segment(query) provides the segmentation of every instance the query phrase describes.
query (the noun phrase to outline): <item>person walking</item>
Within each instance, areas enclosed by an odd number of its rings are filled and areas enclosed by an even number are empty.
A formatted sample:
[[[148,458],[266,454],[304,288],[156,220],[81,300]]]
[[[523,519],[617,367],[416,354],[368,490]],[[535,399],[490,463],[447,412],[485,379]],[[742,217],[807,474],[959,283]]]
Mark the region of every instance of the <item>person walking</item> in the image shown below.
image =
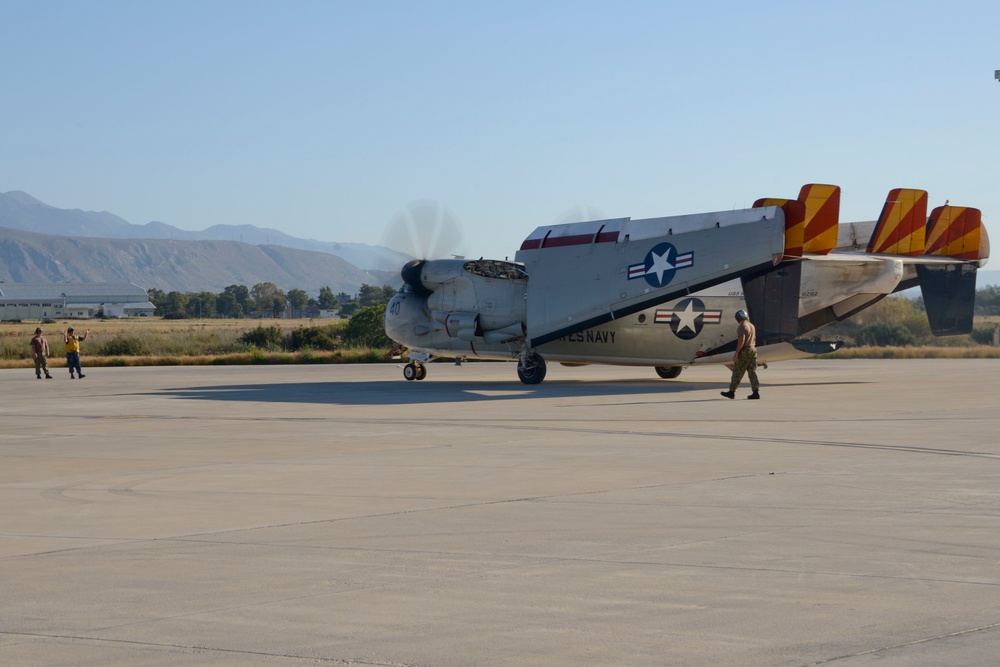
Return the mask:
[[[82,336],[76,337],[74,327],[69,327],[63,335],[64,341],[66,348],[67,364],[71,379],[75,377],[74,370],[80,379],[86,377],[82,372],[80,362],[80,342],[86,340],[89,335],[89,328]]]
[[[737,328],[737,347],[733,357],[733,370],[729,390],[721,392],[722,396],[731,399],[735,398],[735,392],[742,380],[744,374],[749,374],[752,392],[747,399],[760,399],[758,378],[756,372],[757,365],[756,334],[755,326],[751,323],[745,310],[740,309],[735,313],[735,318],[739,324]]]
[[[36,378],[41,380],[43,370],[46,379],[52,379],[47,366],[47,358],[51,352],[47,340],[43,337],[43,332],[41,328],[36,328],[34,335],[30,342],[35,366]]]

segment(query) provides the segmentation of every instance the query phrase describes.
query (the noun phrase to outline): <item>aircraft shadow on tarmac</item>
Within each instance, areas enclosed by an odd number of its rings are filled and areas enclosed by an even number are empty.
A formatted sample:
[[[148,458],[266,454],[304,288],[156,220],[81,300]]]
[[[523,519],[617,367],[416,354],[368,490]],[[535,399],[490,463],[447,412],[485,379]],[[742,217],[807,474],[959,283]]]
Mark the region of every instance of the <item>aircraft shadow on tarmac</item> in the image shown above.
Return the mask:
[[[507,401],[527,398],[650,397],[677,394],[677,398],[690,401],[723,400],[717,392],[726,389],[726,382],[672,382],[652,380],[630,380],[606,382],[555,381],[533,386],[512,383],[456,381],[410,382],[393,380],[366,382],[328,382],[261,384],[238,384],[165,389],[155,393],[177,398],[197,400],[327,404],[332,405],[388,405]],[[804,386],[808,384],[860,384],[856,382],[832,382],[828,383],[791,383],[783,386]],[[783,384],[762,386],[762,393]],[[739,391],[749,393],[749,386],[741,386]]]

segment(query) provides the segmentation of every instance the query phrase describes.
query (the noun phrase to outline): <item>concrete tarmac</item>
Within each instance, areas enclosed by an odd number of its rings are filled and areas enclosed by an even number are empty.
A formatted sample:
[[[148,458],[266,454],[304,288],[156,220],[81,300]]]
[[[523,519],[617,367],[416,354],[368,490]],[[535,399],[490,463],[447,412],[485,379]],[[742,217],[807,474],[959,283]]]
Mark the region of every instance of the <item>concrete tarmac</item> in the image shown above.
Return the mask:
[[[53,380],[35,380],[32,370],[0,370],[0,665],[280,665],[469,666],[473,665],[922,666],[996,665],[1000,633],[1000,360],[809,361],[776,363],[761,373],[763,400],[746,401],[746,380],[733,401],[718,396],[729,378],[725,368],[689,368],[675,381],[659,380],[650,368],[551,367],[543,385],[521,386],[512,364],[432,364],[426,381],[405,382],[399,366],[91,368],[84,380],[70,380],[61,367]]]

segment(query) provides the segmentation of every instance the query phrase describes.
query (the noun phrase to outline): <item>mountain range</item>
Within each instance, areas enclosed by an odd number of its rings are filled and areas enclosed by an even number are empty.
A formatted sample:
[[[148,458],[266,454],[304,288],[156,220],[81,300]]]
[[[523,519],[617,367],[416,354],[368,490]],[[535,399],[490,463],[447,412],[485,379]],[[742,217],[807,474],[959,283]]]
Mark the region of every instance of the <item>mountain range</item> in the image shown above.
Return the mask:
[[[61,282],[133,282],[143,287],[187,292],[220,291],[232,283],[250,286],[259,282],[273,282],[284,290],[300,288],[315,296],[321,286],[330,286],[334,292],[356,293],[362,284],[395,285],[399,282],[399,268],[411,257],[385,247],[354,243],[337,243],[295,238],[280,231],[248,225],[215,225],[203,231],[186,231],[158,221],[140,225],[132,224],[111,213],[55,208],[19,190],[0,194],[0,282],[40,283]],[[1000,271],[979,271],[978,288],[1000,284]],[[919,290],[909,290],[907,296],[915,296]]]
[[[300,288],[316,295],[320,286],[330,286],[334,292],[356,293],[362,284],[392,284],[398,280],[398,270],[409,257],[388,248],[357,243],[334,243],[295,238],[279,231],[247,225],[217,225],[200,232],[186,231],[158,221],[136,226],[111,213],[55,208],[19,191],[0,193],[0,282],[133,282],[148,289],[154,287],[167,291],[220,291],[228,285],[273,282],[283,289]]]

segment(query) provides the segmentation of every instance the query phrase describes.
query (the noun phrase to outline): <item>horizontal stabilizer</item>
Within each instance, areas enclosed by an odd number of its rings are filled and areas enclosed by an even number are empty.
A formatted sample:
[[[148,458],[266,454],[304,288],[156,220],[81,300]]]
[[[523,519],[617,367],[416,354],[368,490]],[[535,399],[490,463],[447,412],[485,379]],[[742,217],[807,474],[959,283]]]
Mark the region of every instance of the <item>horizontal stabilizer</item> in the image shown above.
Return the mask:
[[[867,248],[867,253],[879,253],[912,256],[924,254],[928,194],[925,190],[896,188],[889,193]]]
[[[621,219],[537,228],[525,241],[516,257],[528,274],[527,313],[527,334],[531,348],[729,280],[743,274],[771,267],[781,258],[784,248],[784,214],[778,207],[769,207],[639,220]]]

